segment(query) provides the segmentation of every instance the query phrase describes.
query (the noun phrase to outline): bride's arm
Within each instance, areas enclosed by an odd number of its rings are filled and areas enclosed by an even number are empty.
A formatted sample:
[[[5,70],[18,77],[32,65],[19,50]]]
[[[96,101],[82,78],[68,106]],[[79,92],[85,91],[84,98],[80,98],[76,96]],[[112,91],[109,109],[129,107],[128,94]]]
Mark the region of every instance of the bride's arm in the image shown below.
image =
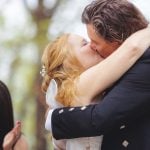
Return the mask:
[[[77,97],[86,104],[90,103],[91,99],[92,99],[98,94],[102,92],[116,81],[134,64],[142,55],[150,45],[150,28],[146,28],[137,32],[133,34],[128,38],[125,41],[116,51],[104,60],[98,64],[90,68],[81,74],[80,78],[77,81],[77,88],[81,95]]]

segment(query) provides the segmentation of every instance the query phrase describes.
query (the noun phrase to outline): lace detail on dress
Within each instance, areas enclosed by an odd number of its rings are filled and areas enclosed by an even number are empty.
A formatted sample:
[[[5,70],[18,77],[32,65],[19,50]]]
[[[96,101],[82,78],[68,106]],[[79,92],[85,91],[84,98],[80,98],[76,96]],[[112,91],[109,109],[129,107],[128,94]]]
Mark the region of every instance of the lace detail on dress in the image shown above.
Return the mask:
[[[103,136],[98,136],[94,137],[90,137],[80,138],[72,139],[68,139],[66,143],[66,150],[101,150],[101,145]]]

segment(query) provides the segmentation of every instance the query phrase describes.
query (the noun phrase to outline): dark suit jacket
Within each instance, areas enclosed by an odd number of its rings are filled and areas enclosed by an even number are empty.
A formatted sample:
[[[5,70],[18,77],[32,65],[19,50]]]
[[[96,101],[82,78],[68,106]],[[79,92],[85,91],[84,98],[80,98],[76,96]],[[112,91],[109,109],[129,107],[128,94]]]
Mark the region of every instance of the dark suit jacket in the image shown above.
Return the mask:
[[[57,139],[63,139],[81,137],[95,136],[100,135],[104,135],[102,150],[122,150],[126,149],[131,150],[150,150],[150,47],[144,54],[130,70],[114,85],[99,104],[82,107],[68,108],[62,108],[54,110],[52,117],[52,126],[53,136]]]

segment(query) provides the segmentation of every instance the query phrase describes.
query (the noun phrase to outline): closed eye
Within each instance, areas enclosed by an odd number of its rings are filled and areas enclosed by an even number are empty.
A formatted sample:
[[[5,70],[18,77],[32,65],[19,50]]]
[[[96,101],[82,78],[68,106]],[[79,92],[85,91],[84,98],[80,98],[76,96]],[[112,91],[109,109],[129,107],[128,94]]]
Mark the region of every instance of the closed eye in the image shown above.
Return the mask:
[[[87,40],[83,39],[82,42],[82,46],[84,46],[88,44],[89,42]]]

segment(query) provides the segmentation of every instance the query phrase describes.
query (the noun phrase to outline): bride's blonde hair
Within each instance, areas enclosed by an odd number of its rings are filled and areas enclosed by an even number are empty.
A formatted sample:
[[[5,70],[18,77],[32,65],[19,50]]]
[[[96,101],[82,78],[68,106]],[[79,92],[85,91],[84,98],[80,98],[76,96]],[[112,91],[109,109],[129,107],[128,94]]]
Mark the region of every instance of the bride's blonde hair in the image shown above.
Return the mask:
[[[73,48],[69,42],[68,41],[70,34],[64,34],[56,39],[56,40],[49,44],[48,44],[43,53],[42,60],[42,64],[44,65],[45,69],[45,74],[43,78],[42,87],[42,91],[45,92],[46,92],[48,87],[51,80],[51,79],[55,79],[56,83],[57,81],[58,88],[58,92],[56,98],[57,102],[58,101],[65,106],[73,106],[75,103],[75,98],[77,94],[77,90],[75,82],[76,80],[83,71],[83,68],[77,59],[74,54]]]

